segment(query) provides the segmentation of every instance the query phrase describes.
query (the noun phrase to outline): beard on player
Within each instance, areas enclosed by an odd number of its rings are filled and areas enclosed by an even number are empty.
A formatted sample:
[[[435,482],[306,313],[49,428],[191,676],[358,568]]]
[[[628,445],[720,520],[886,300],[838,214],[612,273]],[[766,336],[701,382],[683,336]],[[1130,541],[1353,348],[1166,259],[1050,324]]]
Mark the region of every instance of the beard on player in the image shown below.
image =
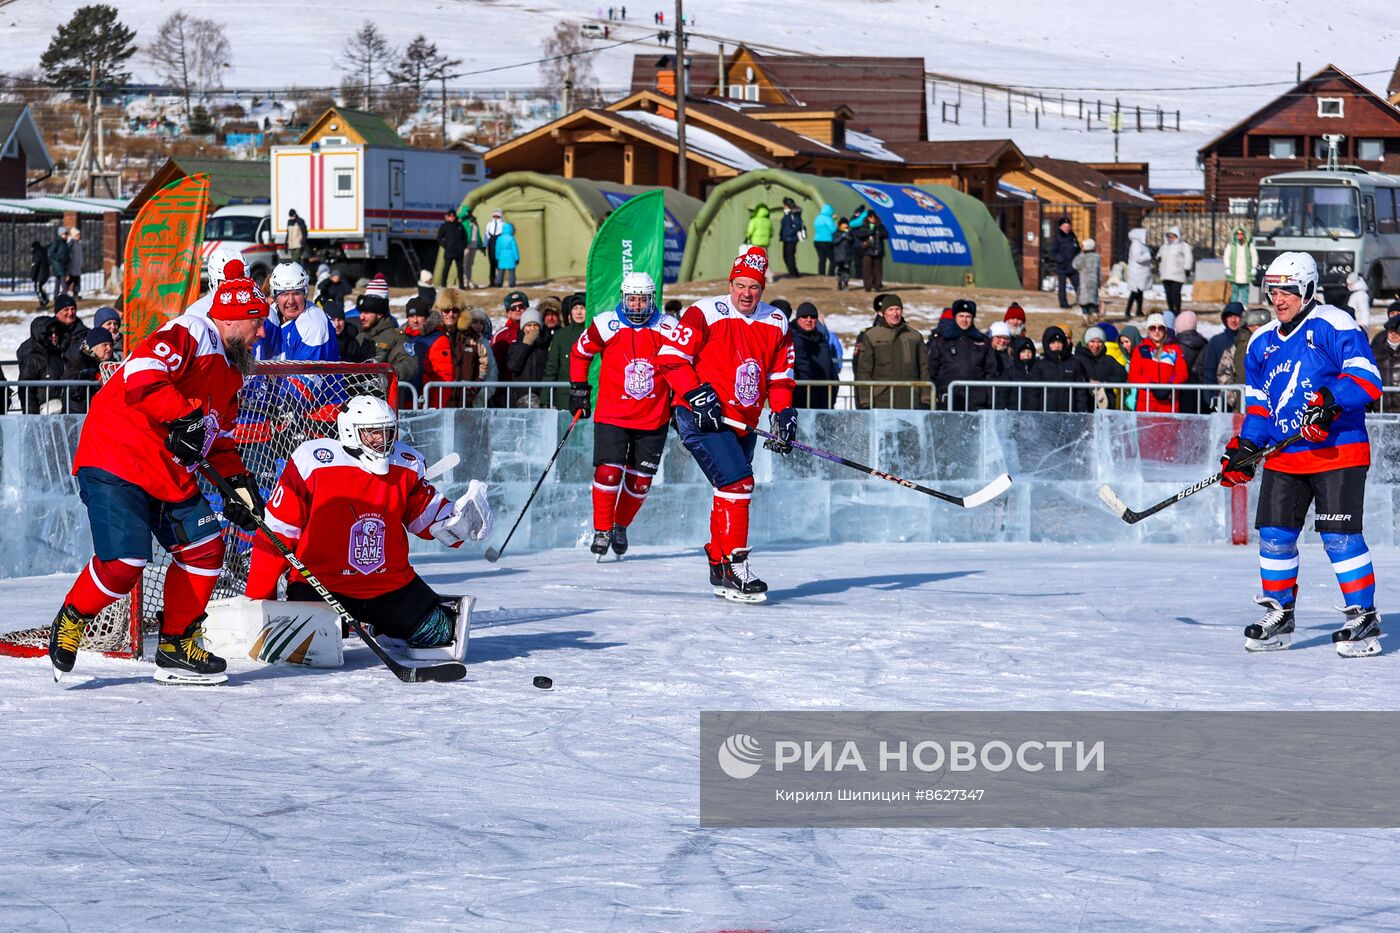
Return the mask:
[[[225,350],[230,363],[244,376],[251,375],[254,371],[256,360],[251,349],[241,336],[230,336],[225,342]]]

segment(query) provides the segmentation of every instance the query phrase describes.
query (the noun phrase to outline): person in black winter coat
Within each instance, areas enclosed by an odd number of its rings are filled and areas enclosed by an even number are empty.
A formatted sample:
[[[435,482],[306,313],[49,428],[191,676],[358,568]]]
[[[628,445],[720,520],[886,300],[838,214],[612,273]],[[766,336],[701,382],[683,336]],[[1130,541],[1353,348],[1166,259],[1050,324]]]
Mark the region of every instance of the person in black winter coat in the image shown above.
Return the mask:
[[[953,303],[952,317],[940,320],[938,328],[929,337],[927,347],[930,379],[936,387],[939,400],[936,407],[945,407],[949,384],[956,381],[988,381],[996,378],[997,368],[989,340],[973,326],[976,308],[975,303],[966,299],[959,299]],[[951,409],[958,411],[977,411],[988,407],[991,401],[986,390],[961,387],[955,391]]]
[[[62,378],[67,381],[85,381],[91,384],[86,387],[70,387],[67,391],[67,403],[65,413],[86,413],[92,397],[100,386],[101,365],[113,359],[115,348],[112,335],[105,328],[94,328],[88,332],[77,353],[68,358]]]
[[[1036,381],[1063,383],[1088,383],[1088,377],[1079,361],[1072,355],[1067,337],[1063,330],[1057,326],[1049,326],[1044,333],[1042,341],[1042,353],[1033,370]],[[1082,390],[1056,389],[1045,389],[1044,411],[1085,412],[1091,410],[1088,393]]]
[[[842,218],[838,222],[838,230],[833,234],[832,245],[832,257],[838,290],[845,290],[848,286],[853,264],[856,260],[858,244],[850,228],[849,220]]]
[[[796,252],[798,243],[802,239],[805,228],[801,210],[791,197],[783,199],[784,212],[779,229],[779,239],[782,244],[783,256],[788,278],[794,278],[802,276],[797,267]]]
[[[1206,382],[1204,378],[1204,364],[1208,349],[1208,341],[1197,330],[1196,314],[1192,311],[1184,311],[1177,315],[1175,330],[1175,342],[1182,347],[1188,373],[1187,382],[1191,384],[1202,384]],[[1177,395],[1177,411],[1184,413],[1199,413],[1202,409],[1200,391],[1179,391]]]
[[[543,316],[537,307],[523,312],[520,319],[520,327],[514,342],[509,346],[506,356],[506,364],[512,382],[543,382],[547,365],[551,340],[549,333],[543,328]],[[536,387],[510,393],[510,407],[525,408],[543,407],[540,388]]]
[[[811,302],[801,302],[796,310],[792,332],[794,351],[794,373],[799,383],[809,380],[834,381],[839,379],[839,371],[826,328],[820,324],[816,307]],[[799,408],[828,409],[833,408],[836,395],[836,387],[810,387],[799,385],[794,394],[794,406]]]
[[[1010,340],[1010,369],[1003,375],[1006,380],[1016,382],[1036,382],[1036,367],[1037,363],[1035,343],[1029,338],[1017,335]],[[1016,388],[1008,387],[997,391],[996,399],[997,407],[1008,410],[1039,411],[1043,410],[1043,391],[1038,388]]]
[[[1050,244],[1050,256],[1055,265],[1059,305],[1062,309],[1071,307],[1066,295],[1066,282],[1071,283],[1077,293],[1079,289],[1079,273],[1073,269],[1073,260],[1082,251],[1077,237],[1073,232],[1070,220],[1067,216],[1060,218]]]
[[[1124,384],[1127,380],[1127,369],[1106,353],[1107,344],[1104,332],[1098,327],[1091,327],[1085,332],[1084,343],[1075,349],[1075,357],[1080,364],[1089,382],[1107,385]],[[1106,395],[1104,400],[1109,409],[1119,409],[1121,392],[1115,390],[1105,389]]]
[[[47,248],[38,240],[31,240],[31,279],[39,301],[39,311],[48,308],[49,300],[45,287],[50,276],[50,263]]]
[[[334,267],[329,278],[321,285],[316,301],[327,314],[335,310],[344,310],[344,301],[354,290],[353,285],[344,274],[342,269]]]
[[[357,363],[375,361],[374,347],[369,344],[362,344],[359,340],[360,329],[358,324],[347,319],[345,310],[343,308],[326,313],[336,333],[340,361]]]
[[[18,347],[19,377],[20,381],[39,380],[57,380],[62,378],[66,366],[61,343],[62,326],[51,316],[38,316],[31,323],[31,336]],[[21,403],[25,412],[29,414],[39,414],[50,400],[61,399],[63,392],[59,389],[47,389],[36,387],[29,387],[21,390]]]
[[[872,291],[883,290],[883,265],[889,234],[881,222],[879,216],[873,212],[869,212],[865,215],[866,223],[854,229],[854,235],[858,243],[862,264],[862,276],[864,291]]]
[[[456,264],[459,289],[466,287],[467,277],[464,260],[466,245],[466,231],[454,211],[447,211],[437,233],[437,239],[442,257],[442,272],[445,282],[450,272],[451,264]]]

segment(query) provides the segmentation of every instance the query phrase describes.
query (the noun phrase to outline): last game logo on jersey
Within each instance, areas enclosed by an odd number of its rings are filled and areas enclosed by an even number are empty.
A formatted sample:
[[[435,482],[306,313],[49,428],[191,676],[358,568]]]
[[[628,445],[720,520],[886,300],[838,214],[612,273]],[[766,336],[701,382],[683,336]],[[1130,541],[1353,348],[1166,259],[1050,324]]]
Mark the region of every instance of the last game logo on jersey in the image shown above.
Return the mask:
[[[741,363],[736,370],[735,379],[735,391],[738,401],[745,406],[752,406],[758,403],[760,396],[760,386],[761,368],[757,362],[751,358]]]
[[[359,518],[350,528],[348,563],[356,570],[363,574],[371,574],[385,565],[385,522],[377,515],[370,515]]]
[[[637,400],[645,399],[653,395],[655,380],[655,368],[650,361],[642,359],[632,359],[624,369],[623,386],[624,392],[630,397]]]

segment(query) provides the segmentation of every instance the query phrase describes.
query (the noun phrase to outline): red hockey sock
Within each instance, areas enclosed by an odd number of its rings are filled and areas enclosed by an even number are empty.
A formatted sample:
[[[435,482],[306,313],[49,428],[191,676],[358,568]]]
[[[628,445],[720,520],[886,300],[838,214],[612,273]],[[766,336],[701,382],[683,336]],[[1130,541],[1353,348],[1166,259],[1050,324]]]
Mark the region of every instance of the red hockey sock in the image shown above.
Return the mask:
[[[145,559],[118,559],[104,562],[94,556],[75,581],[65,598],[65,602],[72,605],[83,616],[93,616],[122,597],[129,593],[139,579],[146,563]]]
[[[602,464],[595,468],[592,493],[595,530],[610,530],[614,524],[614,515],[618,497],[623,478],[623,466],[615,464]]]
[[[750,501],[754,484],[752,476],[717,489],[714,494],[711,518],[711,554],[726,558],[736,549],[747,546]]]
[[[615,524],[621,527],[628,527],[634,519],[649,491],[653,477],[628,468],[625,473],[616,511]]]
[[[192,621],[205,611],[220,574],[224,548],[222,535],[218,535],[204,541],[178,547],[171,552],[172,561],[166,572],[162,634],[182,634]]]

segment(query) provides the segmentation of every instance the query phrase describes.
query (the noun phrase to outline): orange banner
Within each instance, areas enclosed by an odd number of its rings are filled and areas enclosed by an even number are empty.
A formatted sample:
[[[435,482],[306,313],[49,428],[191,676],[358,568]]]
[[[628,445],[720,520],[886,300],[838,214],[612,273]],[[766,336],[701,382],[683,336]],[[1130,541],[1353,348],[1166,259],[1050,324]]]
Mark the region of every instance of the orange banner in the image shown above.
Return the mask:
[[[209,177],[203,173],[176,180],[163,188],[142,207],[128,235],[124,260],[123,310],[127,347],[133,347],[166,322],[180,315],[198,296],[200,280],[200,255],[204,224],[209,204]]]

